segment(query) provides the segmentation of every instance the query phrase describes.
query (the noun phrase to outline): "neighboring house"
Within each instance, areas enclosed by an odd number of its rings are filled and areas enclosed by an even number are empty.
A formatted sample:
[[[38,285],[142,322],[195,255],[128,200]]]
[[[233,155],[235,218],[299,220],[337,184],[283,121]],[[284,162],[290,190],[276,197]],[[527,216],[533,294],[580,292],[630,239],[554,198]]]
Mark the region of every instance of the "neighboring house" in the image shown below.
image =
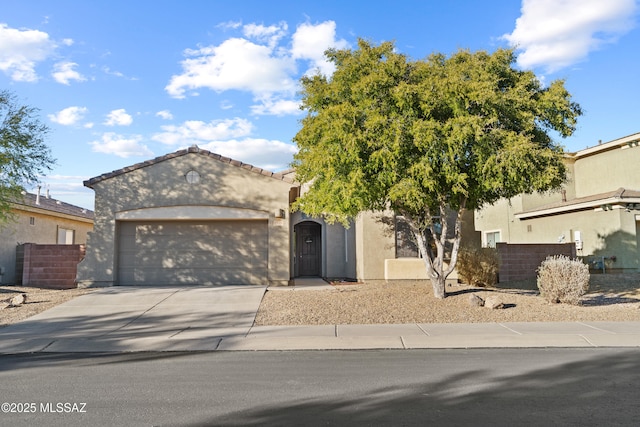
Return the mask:
[[[15,284],[16,276],[16,249],[18,245],[25,243],[48,244],[85,244],[88,232],[93,229],[93,212],[89,210],[53,199],[46,195],[25,193],[22,200],[12,203],[11,209],[15,220],[2,225],[0,229],[0,284]]]
[[[481,232],[484,246],[494,246],[496,242],[517,243],[564,243],[575,242],[577,255],[583,258],[595,268],[619,271],[640,271],[640,169],[640,133],[631,135],[566,155],[568,181],[561,191],[545,195],[521,195],[508,200],[504,200],[476,212],[475,217],[476,229]]]
[[[301,189],[293,171],[274,173],[191,146],[182,150],[90,179],[84,185],[95,190],[95,227],[88,239],[85,259],[79,264],[77,280],[80,287],[123,285],[235,284],[288,285],[294,278],[312,276],[356,280],[417,279],[426,277],[423,262],[409,249],[409,258],[400,258],[411,245],[382,224],[373,213],[362,214],[347,228],[296,212],[290,213],[290,205],[299,196]]]

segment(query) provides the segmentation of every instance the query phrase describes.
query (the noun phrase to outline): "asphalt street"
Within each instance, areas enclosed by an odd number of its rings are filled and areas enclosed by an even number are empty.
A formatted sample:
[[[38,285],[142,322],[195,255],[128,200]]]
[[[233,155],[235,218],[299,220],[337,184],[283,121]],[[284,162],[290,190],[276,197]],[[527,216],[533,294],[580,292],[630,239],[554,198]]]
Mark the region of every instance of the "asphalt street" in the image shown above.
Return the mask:
[[[86,354],[43,353],[0,356],[0,391],[3,412],[0,416],[0,425],[23,426],[64,426],[97,425],[113,426],[160,425],[472,425],[537,425],[616,426],[637,425],[640,414],[640,348],[538,348],[534,349],[405,350],[309,351],[152,353]]]

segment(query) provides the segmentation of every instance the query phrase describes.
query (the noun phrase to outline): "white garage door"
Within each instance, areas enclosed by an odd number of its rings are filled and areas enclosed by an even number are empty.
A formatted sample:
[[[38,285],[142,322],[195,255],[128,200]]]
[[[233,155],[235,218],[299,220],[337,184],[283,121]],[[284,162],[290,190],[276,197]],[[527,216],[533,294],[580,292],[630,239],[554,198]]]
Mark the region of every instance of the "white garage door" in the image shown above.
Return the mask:
[[[118,261],[119,285],[197,285],[256,284],[264,286],[267,282],[268,239],[267,221],[250,221],[165,221],[119,222]]]

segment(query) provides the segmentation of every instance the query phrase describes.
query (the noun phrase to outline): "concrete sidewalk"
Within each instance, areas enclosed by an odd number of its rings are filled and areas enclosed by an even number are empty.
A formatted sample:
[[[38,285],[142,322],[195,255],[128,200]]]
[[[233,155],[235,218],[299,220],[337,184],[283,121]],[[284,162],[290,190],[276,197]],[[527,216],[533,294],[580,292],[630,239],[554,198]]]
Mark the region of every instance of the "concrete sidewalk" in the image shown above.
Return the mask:
[[[19,323],[0,329],[0,353],[140,352],[147,351],[212,351],[406,349],[515,348],[563,347],[640,347],[640,322],[592,322],[431,324],[284,326],[253,326],[256,313],[265,291],[265,287],[247,286],[230,287],[140,288],[117,287],[101,289],[73,300]],[[273,288],[283,292],[330,288],[326,283],[311,279],[307,282],[299,281],[295,287]]]

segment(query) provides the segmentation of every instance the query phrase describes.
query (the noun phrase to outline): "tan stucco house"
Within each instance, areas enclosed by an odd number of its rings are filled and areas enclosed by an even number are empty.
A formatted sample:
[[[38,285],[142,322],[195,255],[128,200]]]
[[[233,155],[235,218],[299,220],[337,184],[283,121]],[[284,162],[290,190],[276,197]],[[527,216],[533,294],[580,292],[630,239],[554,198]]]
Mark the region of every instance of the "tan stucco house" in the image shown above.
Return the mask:
[[[566,155],[568,181],[561,191],[550,194],[520,195],[508,200],[502,200],[475,213],[475,227],[481,233],[484,246],[493,246],[496,242],[517,243],[564,243],[575,242],[577,255],[583,258],[597,270],[612,271],[640,271],[640,180],[640,133],[631,135]]]
[[[407,242],[383,225],[373,213],[362,214],[347,228],[337,224],[327,224],[321,219],[308,217],[300,212],[290,212],[290,205],[302,191],[293,171],[274,173],[193,146],[154,159],[92,178],[84,183],[95,191],[95,226],[88,239],[85,259],[79,264],[77,280],[79,287],[125,285],[211,285],[228,284],[291,285],[297,277],[318,277],[357,280],[413,279],[426,278],[424,266],[416,252],[406,251]]]
[[[0,226],[0,284],[16,284],[16,250],[18,246],[25,243],[46,244],[86,244],[87,235],[93,228],[93,211],[69,204],[49,197],[48,193],[42,195],[38,192],[37,194],[25,193],[21,199],[11,204],[11,211],[14,220]]]

